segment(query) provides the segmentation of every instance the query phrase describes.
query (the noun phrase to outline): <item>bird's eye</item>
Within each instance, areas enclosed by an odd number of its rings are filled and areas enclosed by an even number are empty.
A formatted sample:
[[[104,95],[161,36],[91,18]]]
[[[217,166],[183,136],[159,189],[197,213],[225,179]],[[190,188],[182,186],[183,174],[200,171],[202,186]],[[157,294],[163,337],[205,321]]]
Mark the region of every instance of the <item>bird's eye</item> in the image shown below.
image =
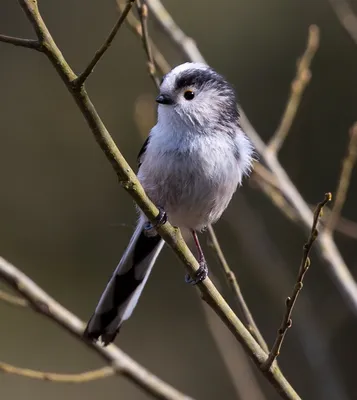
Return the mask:
[[[188,90],[184,92],[184,98],[187,100],[191,100],[193,99],[195,95],[193,91],[192,90]]]

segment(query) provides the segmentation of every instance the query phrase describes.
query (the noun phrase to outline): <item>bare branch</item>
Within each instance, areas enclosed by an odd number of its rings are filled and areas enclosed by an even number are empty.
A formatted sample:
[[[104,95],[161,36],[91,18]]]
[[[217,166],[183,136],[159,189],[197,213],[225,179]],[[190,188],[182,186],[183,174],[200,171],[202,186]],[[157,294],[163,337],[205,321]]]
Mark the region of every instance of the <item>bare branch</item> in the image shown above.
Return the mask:
[[[24,299],[20,297],[13,295],[2,290],[0,290],[0,300],[4,301],[12,305],[23,307],[27,307],[28,306],[28,302]]]
[[[241,347],[236,345],[235,340],[226,327],[220,321],[217,315],[204,303],[202,303],[204,314],[209,328],[227,370],[228,374],[235,389],[238,399],[261,400],[267,400],[260,386],[259,381],[255,375],[248,358]]]
[[[318,205],[314,213],[314,218],[309,238],[303,249],[303,255],[300,266],[296,282],[291,296],[286,299],[286,310],[276,338],[267,360],[264,365],[264,369],[269,369],[280,353],[281,347],[288,329],[292,326],[292,321],[291,316],[298,296],[303,286],[304,277],[310,266],[309,254],[313,244],[318,236],[317,225],[324,206],[331,201],[332,197],[331,193],[327,193],[324,200],[320,203]]]
[[[39,371],[28,369],[16,367],[7,363],[0,362],[0,371],[6,373],[25,377],[33,379],[42,380],[59,383],[86,383],[92,381],[109,377],[115,375],[115,370],[111,367],[104,367],[96,370],[84,372],[76,374],[64,374],[48,372]]]
[[[305,89],[307,86],[311,78],[310,65],[319,45],[319,28],[315,25],[311,25],[309,29],[309,34],[305,52],[298,62],[297,65],[297,71],[296,76],[291,85],[291,90],[289,98],[279,126],[275,133],[268,144],[268,151],[274,152],[278,152],[283,144],[289,132],[296,115],[299,106]]]
[[[163,55],[157,47],[149,37],[148,40],[149,47],[151,48],[153,59],[155,64],[162,73],[165,74],[170,71],[171,67]],[[142,40],[143,34],[140,21],[132,14],[134,13],[129,13],[126,19],[126,22],[129,28]],[[117,0],[117,5],[120,12],[123,10],[123,6],[120,0]]]
[[[74,82],[74,86],[81,87],[89,76],[93,71],[96,65],[110,46],[116,35],[118,31],[122,25],[131,9],[133,4],[135,0],[128,0],[126,5],[122,13],[119,17],[117,21],[105,42],[101,47],[96,53],[92,60],[85,69]]]
[[[196,44],[194,40],[186,35],[180,28],[173,19],[162,4],[160,0],[146,0],[146,4],[147,4],[151,12],[165,33],[177,44],[179,49],[185,57],[192,61],[206,63],[206,62],[198,49]]]
[[[147,217],[153,224],[158,214],[158,210],[148,197],[134,173],[118,149],[90,100],[83,86],[78,91],[73,85],[75,75],[52,38],[39,12],[36,0],[18,0],[35,30],[39,38],[43,38],[45,53],[63,80],[76,102],[92,131],[97,142],[107,157],[115,171],[121,184],[132,197]],[[242,345],[259,369],[268,357],[231,309],[208,277],[202,282],[195,286],[200,290],[203,298],[213,309]],[[182,237],[179,230],[174,228],[169,222],[156,229],[160,235],[169,245],[184,264],[188,273],[193,276],[199,268],[199,264],[187,246]],[[276,366],[264,372],[265,376],[284,399],[300,399],[295,391]]]
[[[267,345],[257,326],[241,292],[238,282],[235,275],[231,269],[225,257],[212,226],[208,226],[208,232],[209,238],[212,243],[212,247],[216,254],[223,269],[228,283],[234,295],[235,300],[241,310],[244,317],[245,325],[252,335],[257,341],[264,351],[268,354],[269,350]]]
[[[147,24],[148,14],[148,10],[147,5],[141,2],[141,0],[136,0],[138,12],[140,17],[141,29],[141,36],[144,49],[146,53],[148,59],[147,63],[149,74],[154,83],[158,89],[160,85],[160,81],[156,73],[156,69],[149,40],[148,28]]]
[[[357,122],[350,128],[350,139],[347,150],[347,153],[343,161],[342,168],[338,185],[335,196],[335,201],[329,218],[327,224],[326,229],[326,233],[333,234],[339,219],[343,207],[346,200],[348,190],[351,178],[352,171],[356,161],[357,157]]]
[[[93,342],[85,342],[82,336],[84,328],[84,323],[52,298],[38,286],[30,278],[0,256],[0,278],[9,284],[17,293],[25,298],[33,309],[56,323],[82,342],[95,351],[104,359],[111,364],[111,369],[117,374],[125,376],[155,397],[160,399],[181,400],[189,400],[190,398],[184,395],[152,374],[142,367],[114,345],[104,347]]]
[[[355,43],[357,44],[357,17],[354,13],[352,8],[346,0],[329,0],[330,3],[341,24],[349,34]]]
[[[0,42],[7,43],[17,46],[28,48],[36,50],[41,51],[41,43],[37,40],[14,37],[1,34],[0,35]]]

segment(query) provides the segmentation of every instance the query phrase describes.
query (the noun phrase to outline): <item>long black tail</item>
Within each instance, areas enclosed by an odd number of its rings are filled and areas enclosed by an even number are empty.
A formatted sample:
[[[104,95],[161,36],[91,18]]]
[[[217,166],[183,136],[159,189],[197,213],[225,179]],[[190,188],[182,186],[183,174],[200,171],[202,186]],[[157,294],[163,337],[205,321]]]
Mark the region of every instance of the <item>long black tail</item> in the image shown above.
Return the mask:
[[[143,230],[144,223],[140,221],[122,258],[107,285],[101,297],[94,313],[90,319],[85,330],[84,335],[87,339],[96,340],[101,339],[104,345],[111,343],[115,338],[123,322],[130,317],[136,305],[153,266],[163,246],[164,242],[159,235],[151,236],[146,236]]]

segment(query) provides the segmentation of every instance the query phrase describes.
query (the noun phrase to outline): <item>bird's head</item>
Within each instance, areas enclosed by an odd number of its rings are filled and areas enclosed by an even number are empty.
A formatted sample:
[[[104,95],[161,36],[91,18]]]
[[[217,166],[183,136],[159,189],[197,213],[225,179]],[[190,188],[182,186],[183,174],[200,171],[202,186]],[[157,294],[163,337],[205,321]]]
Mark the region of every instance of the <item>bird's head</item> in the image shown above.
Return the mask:
[[[205,64],[197,63],[185,63],[176,67],[163,77],[160,86],[160,92],[156,100],[159,104],[158,109],[158,120],[165,123],[182,122],[190,128],[194,128],[198,130],[204,130],[208,128],[217,129],[223,129],[239,124],[239,115],[236,102],[235,92],[231,85],[219,74]]]

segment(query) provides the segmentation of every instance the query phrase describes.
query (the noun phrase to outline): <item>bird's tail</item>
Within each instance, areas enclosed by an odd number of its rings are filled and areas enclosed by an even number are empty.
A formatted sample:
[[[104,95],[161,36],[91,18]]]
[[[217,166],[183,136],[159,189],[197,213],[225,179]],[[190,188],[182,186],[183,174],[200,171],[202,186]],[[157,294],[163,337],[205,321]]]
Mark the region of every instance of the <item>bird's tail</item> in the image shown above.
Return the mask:
[[[164,242],[159,235],[147,236],[144,231],[144,222],[142,217],[120,262],[109,281],[101,297],[94,313],[90,319],[85,330],[84,335],[87,339],[93,340],[97,340],[101,337],[102,342],[106,345],[112,342],[115,338],[121,326],[122,322],[128,319],[136,305],[153,266],[163,246]]]

